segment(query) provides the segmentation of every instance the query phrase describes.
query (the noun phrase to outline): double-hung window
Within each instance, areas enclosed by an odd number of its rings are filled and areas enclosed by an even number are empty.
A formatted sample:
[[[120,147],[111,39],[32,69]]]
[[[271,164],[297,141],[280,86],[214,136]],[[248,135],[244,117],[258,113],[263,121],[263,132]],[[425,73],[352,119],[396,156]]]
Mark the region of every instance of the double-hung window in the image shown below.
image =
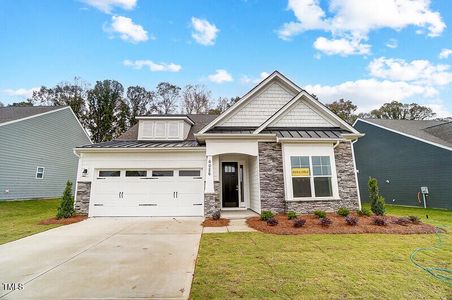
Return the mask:
[[[290,160],[291,162],[291,171],[293,196],[294,198],[331,197],[333,196],[332,183],[331,161],[329,156],[291,156]]]

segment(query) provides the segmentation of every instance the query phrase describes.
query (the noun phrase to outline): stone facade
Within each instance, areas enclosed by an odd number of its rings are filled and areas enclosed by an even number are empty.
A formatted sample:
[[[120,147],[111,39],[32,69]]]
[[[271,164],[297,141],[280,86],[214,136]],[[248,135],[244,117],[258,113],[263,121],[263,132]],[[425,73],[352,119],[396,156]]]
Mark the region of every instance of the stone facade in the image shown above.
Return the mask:
[[[204,215],[205,217],[209,217],[216,211],[221,209],[220,196],[221,191],[220,182],[218,181],[214,181],[214,188],[215,192],[214,193],[210,193],[204,194]]]
[[[359,209],[358,188],[355,175],[356,169],[355,171],[353,160],[352,147],[351,142],[342,142],[336,147],[334,151],[335,155],[337,178],[338,182],[339,196],[343,202],[341,207],[345,207],[349,209]]]
[[[356,182],[351,145],[351,142],[341,142],[334,150],[335,157],[339,194],[340,200],[324,200],[302,201],[285,201],[283,167],[283,162],[281,144],[275,143],[259,142],[259,173],[260,179],[261,211],[270,210],[274,212],[281,212],[294,211],[298,213],[310,213],[316,210],[322,210],[331,212],[343,207],[354,210],[359,208],[358,193]]]
[[[281,144],[272,142],[258,142],[259,164],[260,189],[261,209],[263,211],[269,210],[275,212],[286,212],[286,205],[284,189],[283,161]]]
[[[77,214],[86,215],[88,214],[89,208],[90,197],[91,189],[91,182],[77,182],[77,187],[75,203],[75,209]]]

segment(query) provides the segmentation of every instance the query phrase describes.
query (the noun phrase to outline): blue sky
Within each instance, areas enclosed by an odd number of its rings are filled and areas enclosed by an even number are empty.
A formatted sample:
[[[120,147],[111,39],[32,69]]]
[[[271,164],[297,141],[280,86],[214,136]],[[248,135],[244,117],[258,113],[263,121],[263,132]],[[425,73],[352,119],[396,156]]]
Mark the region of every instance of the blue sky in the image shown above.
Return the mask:
[[[21,0],[1,0],[0,5],[0,101],[6,104],[23,99],[41,85],[52,86],[62,81],[70,81],[75,75],[92,84],[97,80],[112,79],[120,81],[124,86],[141,85],[151,89],[160,81],[169,81],[182,86],[189,83],[206,85],[216,97],[241,96],[268,73],[278,70],[326,103],[342,98],[350,99],[359,106],[360,111],[366,111],[389,101],[416,102],[430,106],[441,116],[452,115],[452,3],[445,0],[432,1],[424,0],[335,0],[327,1],[305,0],[247,0],[200,1],[100,0],[33,1]]]

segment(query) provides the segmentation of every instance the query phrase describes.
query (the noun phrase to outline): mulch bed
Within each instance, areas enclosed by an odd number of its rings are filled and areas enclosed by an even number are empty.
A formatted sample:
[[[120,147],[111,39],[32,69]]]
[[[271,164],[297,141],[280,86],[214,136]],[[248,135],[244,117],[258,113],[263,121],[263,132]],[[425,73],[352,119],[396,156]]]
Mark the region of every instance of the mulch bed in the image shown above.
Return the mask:
[[[306,219],[305,225],[300,228],[293,228],[293,220],[288,220],[286,214],[280,214],[274,217],[278,220],[278,225],[270,226],[264,221],[260,220],[260,217],[252,217],[247,219],[246,223],[252,228],[265,233],[269,233],[283,235],[310,234],[348,234],[371,233],[396,234],[420,234],[435,233],[435,227],[424,223],[403,225],[395,224],[398,217],[390,216],[385,216],[388,226],[378,226],[373,224],[373,217],[359,217],[359,223],[355,226],[350,226],[345,222],[345,218],[333,213],[326,215],[333,223],[328,227],[324,227],[319,224],[320,219],[313,215],[302,215],[297,217],[300,219]],[[354,212],[349,215],[357,216]]]
[[[219,227],[228,226],[230,221],[229,219],[221,218],[217,220],[213,220],[212,218],[206,218],[202,224],[202,226],[207,227]]]
[[[57,219],[56,217],[55,217],[40,221],[38,224],[39,225],[44,225],[57,224],[66,225],[79,222],[84,220],[87,219],[87,216],[79,215],[68,218]]]

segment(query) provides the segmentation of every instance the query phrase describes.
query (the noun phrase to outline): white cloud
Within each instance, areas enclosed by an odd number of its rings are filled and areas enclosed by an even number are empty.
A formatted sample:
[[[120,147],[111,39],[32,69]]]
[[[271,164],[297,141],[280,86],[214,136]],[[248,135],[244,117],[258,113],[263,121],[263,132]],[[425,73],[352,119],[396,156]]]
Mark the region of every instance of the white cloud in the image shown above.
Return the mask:
[[[223,69],[217,69],[215,73],[208,76],[208,80],[215,83],[221,83],[234,81],[232,75],[225,70]]]
[[[105,13],[111,13],[114,7],[119,7],[126,10],[131,10],[135,8],[137,1],[138,0],[84,0],[85,3],[96,8]]]
[[[358,106],[359,112],[366,112],[379,107],[383,104],[390,101],[395,100],[401,101],[408,100],[412,97],[427,98],[432,98],[438,95],[438,92],[435,88],[422,85],[411,84],[407,82],[371,79],[360,79],[362,80],[349,81],[335,85],[308,85],[304,87],[308,92],[316,94],[323,103],[330,103],[339,99],[344,98],[351,101]]]
[[[288,0],[288,9],[293,11],[297,20],[283,24],[281,28],[277,31],[279,37],[284,40],[289,40],[294,36],[308,30],[323,30],[331,33],[334,40],[340,40],[347,39],[349,42],[354,41],[359,45],[361,40],[366,40],[370,31],[386,28],[397,30],[410,26],[418,27],[432,37],[439,36],[447,26],[442,20],[439,12],[435,12],[430,9],[430,0],[376,0],[372,1],[354,0],[331,0],[329,4],[328,11],[331,17],[327,17],[325,12],[320,6],[318,0]]]
[[[126,17],[120,16],[112,16],[112,22],[110,27],[103,29],[107,32],[111,33],[113,37],[116,33],[122,40],[127,41],[133,43],[143,42],[148,40],[149,38],[146,30],[143,29],[143,27],[137,24],[133,23],[132,19]]]
[[[122,65],[126,66],[131,67],[135,69],[143,69],[141,68],[146,67],[152,72],[179,72],[182,68],[182,66],[174,63],[156,63],[150,60],[137,60],[133,61],[129,60],[124,60]]]
[[[445,59],[449,57],[451,54],[452,56],[452,49],[448,49],[444,48],[445,49],[442,49],[439,55],[440,60],[441,59]]]
[[[34,90],[35,91],[36,91],[40,89],[39,87],[35,87],[33,88],[27,89],[23,88],[15,89],[6,89],[2,90],[2,92],[9,96],[21,97],[25,97],[28,98],[32,96]]]
[[[313,44],[314,48],[328,55],[339,55],[343,56],[354,55],[364,55],[370,53],[370,45],[366,44],[361,44],[359,39],[354,39],[350,40],[345,38],[335,39],[328,39],[324,37],[318,37]]]
[[[243,75],[240,80],[242,84],[256,84],[258,83],[270,75],[270,73],[264,71],[260,73],[258,78],[250,77],[246,75]]]
[[[398,46],[398,41],[395,39],[392,38],[388,40],[386,44],[387,47],[393,49],[397,48]]]
[[[417,84],[436,85],[446,85],[452,82],[452,72],[449,72],[449,65],[439,64],[434,66],[429,60],[415,60],[408,62],[402,59],[397,59],[381,57],[373,60],[368,67],[371,75],[375,77],[386,79],[413,82]]]
[[[441,101],[437,101],[434,103],[429,103],[424,105],[432,109],[435,114],[436,112],[436,117],[442,118],[451,117],[452,117],[452,114],[445,106]]]
[[[192,34],[193,39],[199,44],[207,46],[214,45],[219,29],[213,24],[204,19],[200,19],[192,16],[191,20],[191,24],[194,30]]]

